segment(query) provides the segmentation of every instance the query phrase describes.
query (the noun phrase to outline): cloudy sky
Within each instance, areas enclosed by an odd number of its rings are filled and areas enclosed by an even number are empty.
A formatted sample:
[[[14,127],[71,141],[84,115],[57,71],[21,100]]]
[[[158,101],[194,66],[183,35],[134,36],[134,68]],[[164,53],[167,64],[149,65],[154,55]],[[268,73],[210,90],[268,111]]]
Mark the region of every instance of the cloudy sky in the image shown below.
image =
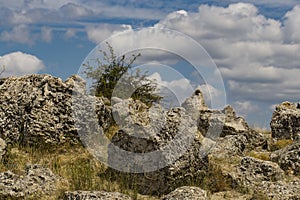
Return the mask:
[[[238,1],[234,0],[136,0],[55,0],[12,0],[8,1],[0,0],[0,66],[5,65],[5,71],[1,76],[21,75],[35,73],[47,73],[65,79],[69,76],[77,73],[82,63],[91,50],[99,43],[115,34],[146,29],[150,27],[173,30],[186,35],[200,44],[212,59],[221,75],[226,89],[227,103],[233,105],[239,114],[247,118],[251,125],[259,126],[268,128],[274,105],[286,100],[296,102],[300,101],[300,5],[297,0],[242,0]],[[186,62],[162,52],[158,53],[145,53],[149,56],[140,62],[147,62],[151,59],[162,66],[168,66],[179,71],[182,76],[163,77],[154,70],[148,69],[152,74],[163,86],[173,90],[186,91],[185,85],[189,84],[194,71],[185,66]],[[206,84],[209,91],[204,91],[217,99],[220,91],[210,84]],[[193,54],[192,50],[187,48],[174,37],[172,41],[180,47],[186,48],[186,52]],[[132,40],[124,40],[122,44],[127,45]],[[162,38],[158,39],[162,43],[166,41]]]

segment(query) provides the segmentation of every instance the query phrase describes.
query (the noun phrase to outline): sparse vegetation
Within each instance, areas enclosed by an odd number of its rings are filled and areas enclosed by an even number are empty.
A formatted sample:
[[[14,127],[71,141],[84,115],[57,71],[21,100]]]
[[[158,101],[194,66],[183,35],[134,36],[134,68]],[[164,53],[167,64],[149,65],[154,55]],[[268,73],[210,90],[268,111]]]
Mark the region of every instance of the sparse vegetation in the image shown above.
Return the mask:
[[[87,190],[91,191],[95,190],[112,191],[112,192],[117,191],[127,194],[137,199],[156,199],[156,197],[140,196],[134,189],[130,189],[129,185],[133,182],[126,180],[120,181],[119,179],[118,182],[113,180],[112,174],[106,172],[107,166],[106,166],[95,159],[83,146],[79,145],[74,146],[66,145],[60,147],[49,149],[51,148],[33,147],[16,145],[14,146],[10,146],[5,156],[0,163],[0,168],[1,172],[9,170],[18,175],[23,175],[26,164],[40,164],[52,170],[54,174],[58,175],[68,182],[62,182],[58,184],[59,189],[56,195],[50,198],[59,199],[65,191],[82,190]],[[28,199],[41,199],[36,197],[31,197]]]

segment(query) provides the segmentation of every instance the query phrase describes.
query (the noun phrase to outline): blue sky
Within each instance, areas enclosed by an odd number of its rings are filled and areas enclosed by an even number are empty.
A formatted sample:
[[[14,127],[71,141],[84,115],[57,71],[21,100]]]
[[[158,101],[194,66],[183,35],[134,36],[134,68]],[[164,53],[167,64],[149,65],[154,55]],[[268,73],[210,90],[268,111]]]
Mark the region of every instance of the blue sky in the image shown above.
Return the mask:
[[[5,65],[6,69],[2,76],[21,75],[35,73],[45,73],[65,79],[71,75],[77,73],[83,61],[92,49],[100,42],[117,33],[151,27],[168,28],[185,34],[201,44],[209,54],[218,67],[224,81],[227,98],[227,103],[233,105],[238,114],[246,117],[250,124],[267,128],[275,105],[286,100],[297,102],[300,101],[300,76],[300,4],[295,0],[262,0],[258,1],[250,0],[195,1],[177,0],[103,0],[99,1],[93,0],[12,0],[8,1],[0,0],[0,65]],[[168,64],[184,74],[192,71],[186,66],[186,62],[170,61],[174,57],[163,54],[157,54],[156,61],[164,64]],[[183,91],[186,80],[160,80],[173,89]],[[218,98],[218,90],[209,85],[211,97]]]

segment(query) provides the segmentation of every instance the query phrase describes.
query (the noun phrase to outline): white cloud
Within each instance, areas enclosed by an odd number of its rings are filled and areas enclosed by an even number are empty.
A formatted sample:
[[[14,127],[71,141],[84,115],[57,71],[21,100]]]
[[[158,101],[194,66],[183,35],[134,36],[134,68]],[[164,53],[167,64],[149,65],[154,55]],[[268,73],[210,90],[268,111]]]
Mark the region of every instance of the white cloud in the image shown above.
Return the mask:
[[[100,24],[102,25],[94,26],[88,26],[86,29],[87,35],[89,40],[97,44],[107,39],[111,36],[115,34],[130,30],[132,30],[131,26],[129,25],[120,25],[104,24]]]
[[[296,86],[300,81],[295,76],[300,74],[300,30],[298,24],[300,24],[300,7],[296,6],[293,10],[287,13],[283,22],[276,20],[267,18],[258,12],[258,8],[251,4],[241,3],[236,3],[225,8],[215,6],[201,5],[198,12],[188,12],[184,14],[180,12],[173,12],[155,26],[160,27],[164,27],[177,30],[191,36],[204,46],[204,47],[215,61],[223,76],[228,82],[228,88],[230,93],[234,95],[233,100],[247,99],[265,101],[275,101],[289,99],[295,99],[295,94],[300,94],[300,88]]]
[[[149,80],[150,79],[157,83],[159,92],[164,98],[163,100],[167,102],[163,102],[168,106],[172,104],[173,106],[176,102],[179,105],[184,102],[186,98],[190,97],[194,90],[189,80],[184,78],[176,79],[168,81],[164,80],[163,80],[162,76],[166,76],[166,74],[161,75],[161,74],[156,72],[149,76]]]
[[[0,57],[0,67],[4,66],[5,68],[4,73],[0,75],[3,76],[19,76],[29,74],[36,73],[42,69],[45,68],[43,61],[42,61],[38,58],[36,56],[20,52],[14,52],[1,56]]]
[[[64,16],[69,19],[74,19],[86,16],[93,15],[93,11],[84,7],[83,5],[80,5],[72,3],[68,3],[64,5],[58,10]]]
[[[164,98],[164,104],[171,105],[169,104],[175,105],[174,102],[177,102],[179,106],[189,97],[193,94],[197,87],[202,91],[206,104],[215,109],[220,105],[224,104],[226,102],[218,102],[223,101],[223,97],[224,93],[221,91],[208,84],[199,85],[197,86],[193,85],[189,79],[182,77],[181,78],[171,72],[161,74],[161,73],[156,72],[149,76],[150,79],[157,83],[160,93]],[[163,80],[165,78],[172,79],[170,80]]]
[[[71,28],[69,29],[67,29],[64,36],[65,36],[65,38],[69,39],[75,37],[76,35],[76,30]]]
[[[224,105],[227,103],[225,102],[224,101],[224,97],[225,91],[221,91],[218,89],[209,84],[203,84],[197,87],[202,91],[202,92],[205,99],[206,104],[210,107],[214,109],[221,109],[223,108],[218,106],[220,105]]]
[[[41,31],[41,35],[42,39],[46,42],[51,42],[52,38],[52,29],[48,27],[42,27]]]
[[[295,7],[294,8],[292,11],[287,12],[285,16],[286,20],[284,22],[284,29],[286,38],[285,38],[288,42],[295,43],[300,43],[300,25],[299,27],[300,21],[300,5]]]
[[[224,38],[224,39],[237,41],[250,40],[254,41],[259,40],[272,41],[281,39],[281,34],[280,27],[281,23],[272,19],[267,19],[263,16],[258,14],[258,9],[251,4],[238,3],[229,5],[227,8],[204,5],[200,5],[198,13],[188,13],[186,16],[176,12],[170,14],[158,24],[158,26],[171,28],[177,30],[179,30],[199,40],[210,39],[217,39]]]
[[[254,113],[258,111],[259,109],[260,108],[256,105],[255,105],[250,101],[237,101],[233,103],[233,106],[236,111],[238,115],[245,117],[247,117],[250,113]]]
[[[30,33],[30,29],[25,25],[16,25],[12,30],[8,31],[4,31],[1,33],[1,37],[0,39],[1,41],[14,42],[22,43],[27,44],[31,44],[33,43],[33,39]]]

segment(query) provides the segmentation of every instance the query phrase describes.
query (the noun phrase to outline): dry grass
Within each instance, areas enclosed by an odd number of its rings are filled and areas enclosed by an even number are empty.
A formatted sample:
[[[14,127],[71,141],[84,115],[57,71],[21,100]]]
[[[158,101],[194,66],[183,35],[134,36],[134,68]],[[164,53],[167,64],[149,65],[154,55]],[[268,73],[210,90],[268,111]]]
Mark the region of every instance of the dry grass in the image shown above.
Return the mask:
[[[59,199],[65,191],[81,190],[94,191],[92,190],[101,191],[110,191],[112,192],[117,191],[129,195],[135,199],[156,199],[156,197],[141,196],[133,189],[128,189],[129,181],[119,182],[114,181],[110,174],[106,172],[107,167],[95,159],[85,148],[80,145],[72,146],[66,145],[55,149],[51,148],[39,148],[33,147],[13,146],[9,147],[7,153],[0,163],[0,168],[1,172],[9,170],[16,174],[23,175],[26,164],[40,164],[52,170],[54,174],[60,176],[64,181],[58,183],[58,191],[53,197],[43,197],[47,199]],[[33,197],[28,199],[41,199]]]
[[[252,151],[248,152],[244,155],[248,156],[262,160],[267,161],[271,160],[270,159],[270,154],[272,153],[268,152],[263,152]]]
[[[275,142],[270,145],[270,149],[271,151],[275,151],[283,148],[293,143],[293,140],[287,139],[282,139],[284,140],[279,140]]]

